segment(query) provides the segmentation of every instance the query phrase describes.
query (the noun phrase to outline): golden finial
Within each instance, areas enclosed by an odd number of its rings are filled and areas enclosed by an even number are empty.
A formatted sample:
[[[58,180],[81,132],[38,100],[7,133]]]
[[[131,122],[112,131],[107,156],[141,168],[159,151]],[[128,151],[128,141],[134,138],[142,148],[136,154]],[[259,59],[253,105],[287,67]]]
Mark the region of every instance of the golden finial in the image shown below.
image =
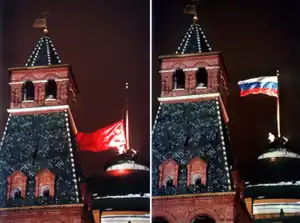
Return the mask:
[[[48,19],[49,14],[48,12],[44,12],[42,15],[42,18],[40,18],[36,19],[33,25],[33,28],[43,28],[43,30],[44,34],[48,34],[47,21],[47,17]]]
[[[192,0],[192,4],[190,4],[186,5],[184,10],[184,14],[189,14],[194,15],[193,20],[196,23],[198,20],[198,10],[199,0]]]

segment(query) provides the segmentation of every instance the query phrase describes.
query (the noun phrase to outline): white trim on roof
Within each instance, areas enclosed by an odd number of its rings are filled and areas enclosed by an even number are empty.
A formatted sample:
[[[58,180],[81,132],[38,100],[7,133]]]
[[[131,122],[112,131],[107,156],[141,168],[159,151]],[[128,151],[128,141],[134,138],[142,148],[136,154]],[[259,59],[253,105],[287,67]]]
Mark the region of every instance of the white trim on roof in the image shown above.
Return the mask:
[[[249,185],[245,186],[248,188],[249,187],[258,187],[263,186],[261,187],[267,186],[265,187],[274,186],[300,186],[300,181],[297,181],[293,182],[285,182],[271,183],[259,184]]]
[[[98,194],[94,194],[92,195],[96,198],[94,199],[100,199],[115,198],[150,198],[150,194],[149,193],[147,194],[142,194],[144,195],[138,194],[134,194],[120,195],[110,196],[106,196],[102,197],[97,195]]]
[[[132,223],[149,222],[150,216],[148,215],[124,215],[120,216],[116,215],[104,215],[106,216],[101,216],[101,223],[126,223],[130,221]]]
[[[24,108],[8,109],[7,110],[8,113],[21,113],[40,111],[45,111],[56,110],[60,110],[69,109],[69,105],[61,105],[57,106],[48,106],[38,107]]]
[[[9,82],[9,85],[23,84],[28,80],[23,80],[25,81],[13,82]],[[34,80],[31,82],[36,83],[45,83],[49,80],[45,79],[47,80]],[[65,81],[69,81],[69,79],[67,78],[62,78],[60,79],[55,79],[56,82]]]
[[[135,163],[134,161],[127,161],[127,162],[119,164],[113,165],[106,170],[106,171],[121,170],[129,169],[136,170],[142,170],[149,171],[149,168],[143,165]]]
[[[263,154],[258,157],[258,159],[277,158],[295,158],[300,159],[300,155],[296,153],[284,150],[278,150],[276,151],[268,152]]]
[[[158,101],[161,102],[165,102],[181,100],[197,99],[208,98],[219,97],[220,95],[220,93],[209,93],[207,94],[202,94],[190,95],[178,96],[162,97],[158,98]]]
[[[200,68],[205,68],[206,70],[213,69],[218,69],[221,67],[219,66],[210,66],[204,67],[198,66],[200,67],[192,68],[186,68],[182,69],[184,73],[185,72],[192,71],[196,71]],[[178,69],[181,69],[179,68],[175,68],[177,69],[164,70],[160,70],[159,73],[170,73],[174,72]]]

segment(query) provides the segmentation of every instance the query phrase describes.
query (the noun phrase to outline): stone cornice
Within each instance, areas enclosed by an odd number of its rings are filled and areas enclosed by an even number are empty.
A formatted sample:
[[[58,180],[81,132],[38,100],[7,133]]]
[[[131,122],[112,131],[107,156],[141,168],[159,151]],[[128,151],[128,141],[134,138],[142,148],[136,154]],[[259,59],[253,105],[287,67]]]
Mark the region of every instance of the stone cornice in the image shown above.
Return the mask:
[[[16,211],[29,210],[52,209],[58,209],[75,208],[82,208],[83,206],[83,204],[67,204],[65,205],[51,205],[35,206],[18,207],[4,208],[0,208],[0,211]]]

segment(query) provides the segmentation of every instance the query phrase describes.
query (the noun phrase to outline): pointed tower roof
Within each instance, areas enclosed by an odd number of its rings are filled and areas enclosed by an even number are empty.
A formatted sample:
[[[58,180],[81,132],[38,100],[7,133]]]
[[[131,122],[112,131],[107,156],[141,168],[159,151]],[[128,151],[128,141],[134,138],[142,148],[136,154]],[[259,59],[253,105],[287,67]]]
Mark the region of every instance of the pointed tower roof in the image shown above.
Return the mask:
[[[44,66],[61,64],[61,61],[57,53],[52,41],[49,36],[48,34],[47,21],[46,19],[48,15],[48,13],[44,13],[44,18],[40,19],[36,19],[33,25],[34,28],[43,28],[43,32],[44,34],[39,40],[32,52],[30,56],[25,65],[26,67],[35,66]]]
[[[193,22],[190,26],[188,30],[182,40],[178,48],[177,49],[176,54],[191,54],[195,53],[208,52],[212,51],[211,47],[208,42],[205,35],[200,26],[198,23],[198,16],[196,10],[196,5],[194,5],[195,9],[195,13],[193,18]],[[189,14],[191,13],[187,12],[185,13]]]
[[[50,65],[61,64],[61,61],[51,39],[50,38],[46,33],[45,35],[41,37],[32,52],[30,56],[25,65],[26,67],[33,66],[46,66]]]

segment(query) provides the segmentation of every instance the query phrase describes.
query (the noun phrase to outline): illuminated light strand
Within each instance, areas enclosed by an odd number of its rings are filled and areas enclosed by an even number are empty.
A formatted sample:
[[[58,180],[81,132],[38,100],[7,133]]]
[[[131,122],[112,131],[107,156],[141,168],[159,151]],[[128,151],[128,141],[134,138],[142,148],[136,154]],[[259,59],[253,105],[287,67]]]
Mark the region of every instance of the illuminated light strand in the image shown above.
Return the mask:
[[[48,36],[44,36],[42,37],[41,37],[36,46],[33,50],[30,56],[25,65],[26,67],[29,66],[34,66],[36,65],[36,61],[38,58],[38,56],[43,45],[44,43],[46,46],[46,48],[48,65],[50,65],[52,64],[51,55],[50,49],[52,48],[53,51],[55,56],[56,56],[56,61],[57,59],[58,64],[61,64],[61,61],[51,40]]]
[[[209,44],[203,31],[199,24],[191,24],[188,30],[184,36],[178,48],[177,49],[176,54],[185,54],[188,46],[190,44],[188,44],[193,35],[193,31],[195,31],[196,35],[197,43],[197,48],[199,53],[203,52],[203,50],[201,44],[201,35],[209,52],[210,51],[212,51],[211,45]]]
[[[160,101],[157,113],[155,119],[152,130],[152,133],[151,133],[153,136],[157,122],[158,117],[162,107],[162,103]]]
[[[68,138],[69,154],[70,152],[71,161],[72,173],[75,190],[76,198],[77,203],[78,202],[80,202],[79,197],[77,181],[77,179],[75,167],[74,154],[73,156],[74,151],[73,150],[73,146],[71,141],[71,137],[70,130],[68,114],[67,110],[65,110],[65,116],[66,126]]]
[[[4,140],[6,135],[9,123],[11,119],[11,116],[13,115],[9,114],[8,119],[6,123],[6,124],[3,134],[0,144],[0,151],[3,145]]]
[[[220,135],[221,141],[223,152],[224,161],[226,173],[228,180],[228,189],[231,190],[232,188],[231,189],[230,173],[229,171],[227,157],[226,146],[224,138],[222,123],[221,114],[220,109],[219,102],[220,101],[216,100],[217,110],[218,119],[218,123],[220,131]]]

